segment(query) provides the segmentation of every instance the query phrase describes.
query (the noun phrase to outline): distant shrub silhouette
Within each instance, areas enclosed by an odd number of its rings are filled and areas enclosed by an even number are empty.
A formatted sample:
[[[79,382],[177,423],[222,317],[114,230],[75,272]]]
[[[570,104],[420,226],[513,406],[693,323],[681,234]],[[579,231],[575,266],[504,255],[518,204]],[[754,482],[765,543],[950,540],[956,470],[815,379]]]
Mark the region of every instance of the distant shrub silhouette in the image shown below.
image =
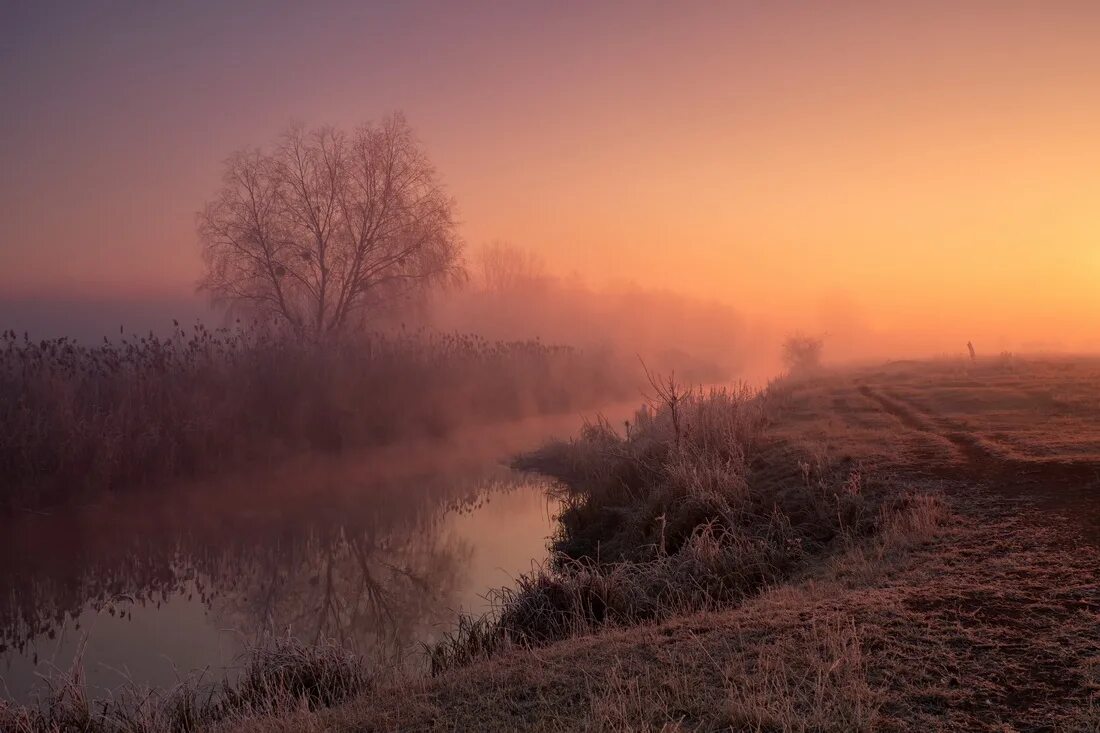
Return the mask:
[[[824,344],[823,340],[816,337],[800,334],[793,334],[786,338],[782,347],[782,356],[785,366],[793,373],[802,373],[815,370],[820,368]]]

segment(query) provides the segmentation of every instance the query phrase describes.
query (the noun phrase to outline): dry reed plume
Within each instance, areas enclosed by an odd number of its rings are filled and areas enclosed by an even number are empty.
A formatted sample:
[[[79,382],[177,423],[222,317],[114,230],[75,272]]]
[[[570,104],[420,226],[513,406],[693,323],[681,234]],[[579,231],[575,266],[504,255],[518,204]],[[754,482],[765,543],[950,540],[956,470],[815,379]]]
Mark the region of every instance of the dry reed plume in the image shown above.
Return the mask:
[[[277,330],[257,326],[210,330],[200,324],[186,330],[177,324],[171,337],[132,336],[90,347],[65,339],[34,341],[11,330],[0,336],[0,473],[5,477],[0,506],[36,508],[72,499],[94,497],[98,492],[145,485],[173,477],[189,477],[258,460],[273,461],[310,449],[333,450],[386,443],[405,437],[443,434],[456,426],[587,407],[622,392],[606,358],[536,341],[490,342],[476,336],[406,332],[366,335],[321,346],[291,338]]]

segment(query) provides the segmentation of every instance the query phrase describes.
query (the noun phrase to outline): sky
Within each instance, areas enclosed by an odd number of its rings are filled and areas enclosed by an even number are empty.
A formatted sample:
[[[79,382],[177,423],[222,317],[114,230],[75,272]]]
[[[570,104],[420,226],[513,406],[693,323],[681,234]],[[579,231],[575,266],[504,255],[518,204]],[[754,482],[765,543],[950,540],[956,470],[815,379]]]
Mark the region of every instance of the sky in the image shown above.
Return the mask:
[[[0,302],[111,299],[139,302],[191,297],[201,269],[194,215],[218,188],[222,161],[236,149],[267,145],[291,123],[352,125],[403,110],[458,205],[462,236],[471,247],[500,238],[538,251],[551,269],[599,287],[633,284],[717,300],[792,328],[856,331],[925,352],[953,348],[968,337],[1003,348],[1100,348],[1100,2],[553,2],[315,2],[0,2]]]

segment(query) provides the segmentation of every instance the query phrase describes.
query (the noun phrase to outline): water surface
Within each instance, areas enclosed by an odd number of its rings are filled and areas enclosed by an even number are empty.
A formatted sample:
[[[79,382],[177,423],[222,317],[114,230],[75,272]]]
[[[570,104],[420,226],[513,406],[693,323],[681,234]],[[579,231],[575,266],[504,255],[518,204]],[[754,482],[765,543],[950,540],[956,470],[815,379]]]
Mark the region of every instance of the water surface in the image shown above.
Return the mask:
[[[164,688],[199,669],[212,681],[230,673],[245,647],[274,634],[290,634],[305,641],[332,640],[380,661],[405,655],[407,663],[417,663],[420,646],[452,628],[458,614],[488,611],[487,594],[544,559],[557,508],[545,480],[509,470],[504,460],[553,436],[568,436],[580,423],[576,416],[536,419],[463,433],[442,441],[407,444],[352,455],[304,457],[269,468],[194,485],[168,486],[111,501],[8,521],[0,543],[0,672],[7,698],[29,703],[42,688],[41,677],[80,663],[93,694],[128,683]]]

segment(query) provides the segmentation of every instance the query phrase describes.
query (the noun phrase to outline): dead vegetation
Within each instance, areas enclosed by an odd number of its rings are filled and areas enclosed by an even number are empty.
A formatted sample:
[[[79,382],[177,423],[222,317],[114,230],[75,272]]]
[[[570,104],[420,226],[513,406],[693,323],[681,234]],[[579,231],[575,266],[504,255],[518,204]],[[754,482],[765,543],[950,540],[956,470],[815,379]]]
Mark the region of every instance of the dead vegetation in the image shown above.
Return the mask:
[[[382,688],[332,711],[247,723],[248,730],[655,730],[849,731],[854,730],[1096,731],[1100,694],[1096,673],[1100,639],[1100,597],[1096,593],[1100,555],[1081,539],[1081,515],[1051,515],[1042,491],[1023,498],[1015,485],[1003,493],[996,473],[984,478],[962,448],[928,427],[941,425],[935,413],[912,428],[859,390],[861,384],[885,391],[880,378],[866,372],[777,385],[769,398],[782,409],[756,450],[748,453],[741,496],[771,485],[777,505],[795,508],[792,526],[828,528],[817,540],[836,549],[817,556],[790,577],[770,582],[731,607],[681,614],[639,625],[604,624],[595,632],[533,649],[515,645],[479,662],[483,649],[433,678],[396,690]],[[577,507],[602,496],[606,510],[639,495],[630,491],[631,471],[592,470],[637,463],[628,445],[647,433],[632,422],[625,437],[597,424],[571,447],[555,446],[534,458],[575,482],[587,476],[607,492],[580,491]],[[610,566],[659,561],[661,530],[649,531],[610,511],[605,525],[642,541],[641,556],[629,561],[629,544],[620,545]],[[976,396],[1023,389],[1024,405],[1048,399],[1034,385],[1000,386],[997,381],[1014,377],[997,368],[977,378],[971,371],[967,393]],[[849,515],[873,519],[869,535],[853,530],[862,524],[845,518],[845,496],[878,496],[877,510]],[[935,390],[946,380],[931,367],[900,367],[912,387]],[[1025,406],[1014,417],[998,412],[970,414],[1027,430]],[[1077,394],[1076,406],[1098,394],[1095,389],[1068,379],[1065,392]],[[566,531],[558,541],[574,548],[573,564],[588,556]],[[836,521],[821,522],[821,506],[836,511]],[[1070,417],[1077,408],[1069,401],[1056,409]],[[1058,389],[1044,377],[1042,389]],[[1075,446],[1090,438],[1081,431]]]
[[[535,649],[520,649],[395,689],[383,686],[340,707],[313,713],[242,722],[233,729],[271,731],[325,730],[634,731],[726,730],[763,731],[1095,731],[1097,705],[1096,660],[1100,647],[1100,602],[1095,593],[1096,551],[1067,548],[1063,531],[1036,526],[1045,519],[1002,499],[959,500],[951,520],[928,533],[920,508],[894,531],[834,555],[809,574],[772,586],[733,608],[676,616],[661,623],[612,629]]]
[[[770,440],[768,394],[741,387],[705,391],[682,389],[674,380],[651,377],[654,397],[619,433],[605,419],[588,424],[576,440],[549,446],[517,462],[563,480],[564,504],[552,564],[517,579],[515,586],[499,591],[494,618],[468,622],[430,651],[433,674],[514,647],[538,646],[602,629],[649,623],[702,610],[726,608],[808,569],[824,557],[876,536],[901,537],[932,532],[947,514],[938,498],[878,483],[865,477],[857,466],[836,464],[825,455],[804,455],[793,461],[789,445]],[[753,462],[773,465],[774,475],[749,470]]]
[[[39,508],[60,502],[89,499],[104,491],[142,487],[176,477],[190,477],[262,461],[278,461],[307,450],[331,451],[446,433],[460,426],[589,407],[622,394],[610,363],[601,356],[536,342],[489,342],[475,336],[416,333],[378,334],[320,346],[260,326],[214,331],[198,325],[163,339],[151,334],[90,347],[65,340],[33,341],[9,331],[0,336],[0,471],[4,476],[0,508]]]
[[[519,581],[491,618],[467,621],[450,640],[433,650],[434,676],[372,686],[339,706],[224,719],[226,729],[277,731],[467,730],[1026,731],[1097,731],[1100,702],[1100,606],[1098,549],[1082,540],[1082,515],[1048,514],[1043,492],[1022,496],[1019,485],[1001,486],[999,473],[981,474],[1004,454],[972,452],[957,419],[928,408],[911,420],[889,408],[916,410],[922,396],[867,372],[778,384],[768,391],[665,392],[658,407],[641,410],[621,432],[598,420],[571,443],[552,445],[522,460],[567,480],[557,562]],[[1078,404],[1067,400],[1049,408],[1073,417]],[[1009,422],[1007,416],[992,412],[971,419]],[[1019,378],[999,370],[985,379]],[[980,399],[990,383],[968,389]]]
[[[128,684],[108,699],[91,699],[84,682],[79,657],[70,672],[48,680],[48,689],[36,707],[17,707],[0,700],[0,730],[12,733],[130,733],[168,731],[183,733],[202,730],[227,721],[308,711],[336,704],[372,688],[373,677],[365,660],[331,643],[304,644],[292,638],[273,639],[250,650],[242,660],[242,667],[233,680],[218,684],[207,682],[198,675],[183,680],[171,690],[150,690]]]

